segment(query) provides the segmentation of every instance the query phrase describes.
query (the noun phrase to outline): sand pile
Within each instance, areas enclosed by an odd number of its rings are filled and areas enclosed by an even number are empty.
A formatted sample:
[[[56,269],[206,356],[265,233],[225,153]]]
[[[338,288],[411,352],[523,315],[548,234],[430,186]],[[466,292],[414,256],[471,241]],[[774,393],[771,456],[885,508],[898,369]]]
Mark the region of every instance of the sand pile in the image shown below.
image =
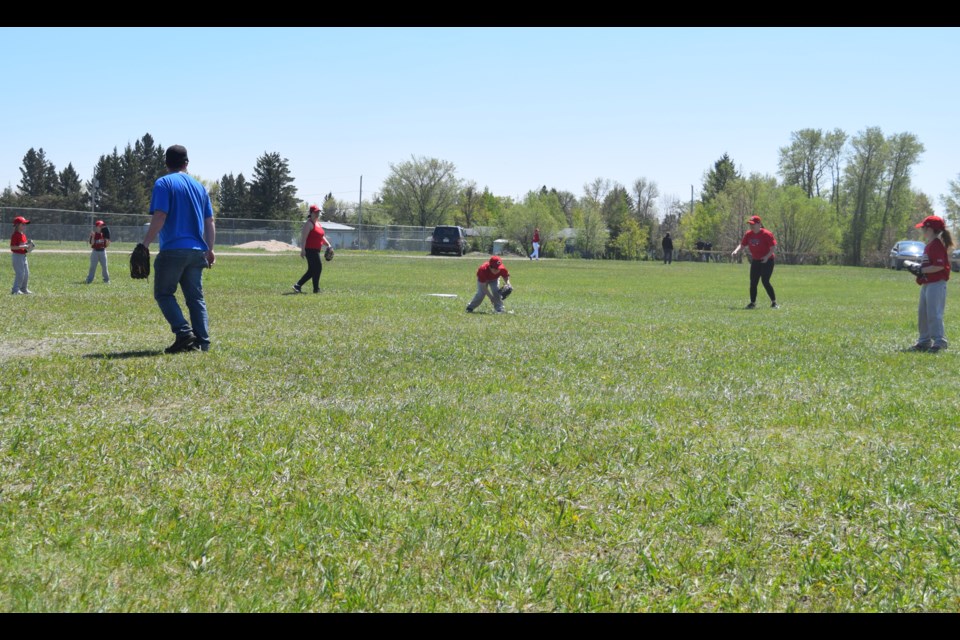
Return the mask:
[[[262,249],[273,252],[286,251],[299,251],[299,248],[293,245],[279,241],[273,240],[267,241],[253,241],[237,245],[234,245],[234,248],[243,249]]]

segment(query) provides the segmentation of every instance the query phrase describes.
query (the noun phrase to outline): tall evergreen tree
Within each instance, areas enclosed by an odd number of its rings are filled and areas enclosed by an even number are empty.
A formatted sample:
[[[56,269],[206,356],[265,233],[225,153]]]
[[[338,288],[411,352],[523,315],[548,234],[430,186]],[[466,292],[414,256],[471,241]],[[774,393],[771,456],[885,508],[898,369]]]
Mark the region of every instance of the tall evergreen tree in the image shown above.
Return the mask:
[[[740,177],[732,160],[726,152],[715,164],[713,168],[709,171],[705,177],[701,198],[704,203],[708,203],[712,198],[723,191],[727,183]]]
[[[297,217],[299,211],[294,181],[290,173],[288,160],[275,152],[263,154],[257,161],[250,190],[252,208],[251,217],[263,219],[287,220]]]
[[[18,188],[22,196],[37,197],[57,193],[59,189],[58,178],[54,165],[47,160],[46,155],[43,149],[36,150],[31,147],[23,158],[23,164],[20,169],[21,175],[21,181]]]

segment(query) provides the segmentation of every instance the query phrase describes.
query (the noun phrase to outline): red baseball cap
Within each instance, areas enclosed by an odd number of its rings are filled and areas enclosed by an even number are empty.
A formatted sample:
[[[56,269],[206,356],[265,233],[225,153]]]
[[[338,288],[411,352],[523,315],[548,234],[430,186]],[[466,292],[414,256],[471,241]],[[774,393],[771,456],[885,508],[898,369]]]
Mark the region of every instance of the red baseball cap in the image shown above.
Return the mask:
[[[759,216],[755,215],[750,217],[747,221],[748,224],[759,224],[761,223],[761,219]]]
[[[932,215],[926,217],[923,221],[915,225],[915,228],[924,228],[928,227],[933,229],[936,231],[941,231],[945,230],[945,221],[939,216]]]
[[[95,222],[95,226],[105,226],[105,222],[102,220],[98,220]]]
[[[16,216],[13,221],[13,224],[29,224],[30,222],[29,220],[21,216]]]
[[[320,208],[315,204],[311,204],[309,208],[310,213],[315,212],[319,212]]]
[[[489,260],[489,264],[494,267],[500,268],[502,265],[502,259],[498,256],[492,256]]]

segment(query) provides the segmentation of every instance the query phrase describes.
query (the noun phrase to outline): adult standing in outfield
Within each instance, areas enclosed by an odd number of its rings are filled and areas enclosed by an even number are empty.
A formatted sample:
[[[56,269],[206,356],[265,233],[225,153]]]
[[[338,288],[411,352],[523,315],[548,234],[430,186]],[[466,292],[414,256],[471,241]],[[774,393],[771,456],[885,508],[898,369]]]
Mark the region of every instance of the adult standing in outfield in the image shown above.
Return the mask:
[[[32,249],[32,244],[28,239],[25,233],[25,226],[31,222],[22,216],[16,216],[13,221],[14,230],[11,237],[10,246],[14,275],[14,279],[11,294],[16,295],[34,293],[28,289],[29,269],[27,255]]]
[[[314,204],[309,206],[309,214],[302,228],[300,243],[301,247],[300,255],[307,260],[307,270],[293,286],[294,292],[302,293],[302,287],[307,281],[312,279],[313,293],[319,293],[319,282],[322,271],[322,263],[321,254],[325,247],[331,247],[330,243],[325,236],[325,232],[319,220],[321,215],[320,208]]]
[[[476,272],[477,278],[477,292],[466,308],[467,313],[472,313],[483,301],[485,297],[490,297],[496,313],[504,313],[504,308],[499,288],[499,279],[503,278],[506,286],[511,286],[509,273],[499,256],[493,255],[489,260],[482,263]]]
[[[541,240],[540,239],[540,234],[538,226],[534,231],[532,241],[533,251],[529,257],[532,260],[539,260],[539,253]]]
[[[89,234],[88,243],[91,247],[90,264],[88,274],[85,283],[90,284],[94,279],[98,265],[100,265],[102,278],[104,283],[109,283],[110,280],[107,265],[106,248],[110,245],[110,233],[104,221],[98,219],[95,223],[95,229]]]
[[[662,241],[662,246],[664,257],[664,264],[672,264],[673,244],[672,239],[670,233],[666,233]]]
[[[750,275],[750,302],[745,308],[750,309],[755,308],[758,289],[757,284],[761,282],[771,301],[771,308],[779,308],[774,290],[770,282],[775,262],[774,248],[777,243],[773,234],[763,227],[760,216],[754,215],[746,221],[750,228],[730,256],[736,256],[743,247],[749,247],[751,256]]]
[[[918,322],[919,338],[911,350],[937,352],[948,347],[943,322],[947,287],[951,269],[948,249],[954,244],[950,232],[946,229],[945,222],[940,216],[929,216],[915,226],[922,229],[926,245],[918,266],[909,268],[915,276],[917,284],[921,286],[918,313]]]
[[[142,243],[147,248],[159,234],[160,249],[154,261],[154,296],[176,339],[164,352],[169,353],[198,350],[206,351],[210,348],[209,321],[202,286],[203,269],[214,265],[215,227],[211,200],[203,185],[187,173],[188,157],[186,147],[175,145],[166,150],[165,162],[168,173],[156,180],[153,188],[150,207],[151,221]],[[191,318],[187,322],[175,296],[179,284]]]

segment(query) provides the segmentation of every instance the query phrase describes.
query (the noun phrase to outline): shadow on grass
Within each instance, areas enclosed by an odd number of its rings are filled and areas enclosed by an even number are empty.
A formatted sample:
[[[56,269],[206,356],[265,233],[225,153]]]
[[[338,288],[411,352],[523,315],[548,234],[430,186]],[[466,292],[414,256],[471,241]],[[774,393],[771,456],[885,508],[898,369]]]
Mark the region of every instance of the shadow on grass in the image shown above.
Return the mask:
[[[144,350],[140,350],[138,351],[132,351],[105,353],[87,354],[83,355],[84,358],[99,359],[121,359],[141,357],[147,357],[163,355],[164,351]]]

